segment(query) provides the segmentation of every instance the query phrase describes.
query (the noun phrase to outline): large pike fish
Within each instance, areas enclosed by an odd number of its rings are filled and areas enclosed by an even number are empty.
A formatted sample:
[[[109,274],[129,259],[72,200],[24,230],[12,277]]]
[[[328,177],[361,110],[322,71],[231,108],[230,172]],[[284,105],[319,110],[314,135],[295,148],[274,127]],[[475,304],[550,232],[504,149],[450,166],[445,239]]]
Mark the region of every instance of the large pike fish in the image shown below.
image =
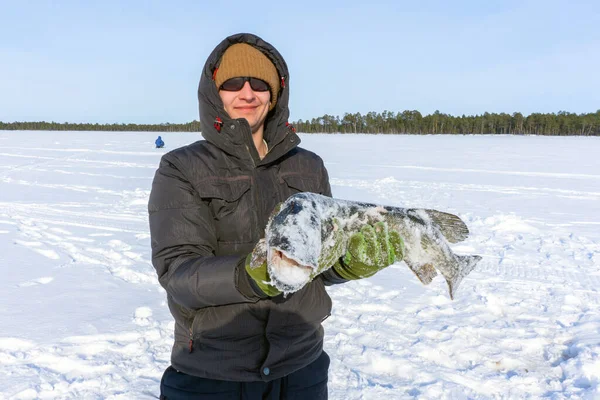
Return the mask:
[[[423,284],[428,285],[437,274],[436,269],[445,278],[448,285],[450,297],[453,299],[459,285],[464,277],[471,272],[481,257],[476,255],[457,255],[451,249],[448,243],[456,243],[466,239],[469,233],[467,226],[458,216],[434,210],[392,207],[337,199],[306,192],[293,195],[274,210],[267,225],[263,245],[264,256],[267,260],[268,270],[274,286],[286,293],[297,291],[307,283],[318,269],[318,263],[322,252],[334,245],[334,237],[341,230],[347,240],[354,233],[360,231],[362,226],[380,221],[386,221],[389,230],[396,230],[404,240],[405,252],[403,260]],[[346,251],[345,243],[334,257],[342,257]]]

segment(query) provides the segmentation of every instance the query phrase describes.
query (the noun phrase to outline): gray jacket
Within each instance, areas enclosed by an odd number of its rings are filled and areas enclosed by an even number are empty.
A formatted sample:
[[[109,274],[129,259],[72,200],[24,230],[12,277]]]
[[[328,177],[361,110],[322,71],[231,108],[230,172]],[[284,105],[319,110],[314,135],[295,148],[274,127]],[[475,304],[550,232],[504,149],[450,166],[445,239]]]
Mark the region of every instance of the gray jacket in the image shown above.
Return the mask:
[[[331,312],[331,300],[324,285],[344,282],[332,270],[328,271],[294,294],[272,298],[263,298],[245,271],[244,260],[264,233],[268,217],[275,205],[295,193],[307,191],[331,196],[327,173],[320,156],[298,147],[300,139],[287,123],[289,90],[287,82],[288,72],[284,59],[271,45],[250,33],[230,36],[216,47],[207,60],[200,82],[198,93],[203,140],[165,154],[155,175],[148,207],[153,261],[160,283],[166,290],[170,310],[175,320],[175,341],[170,362],[176,369],[195,376],[232,381],[267,381],[282,377],[309,364],[321,354],[323,342],[322,322]],[[275,108],[269,115],[265,127],[265,138],[271,150],[261,161],[253,144],[249,125],[245,119],[232,120],[225,112],[212,76],[222,54],[229,45],[242,42],[251,44],[266,54],[274,63],[283,79],[284,84]]]

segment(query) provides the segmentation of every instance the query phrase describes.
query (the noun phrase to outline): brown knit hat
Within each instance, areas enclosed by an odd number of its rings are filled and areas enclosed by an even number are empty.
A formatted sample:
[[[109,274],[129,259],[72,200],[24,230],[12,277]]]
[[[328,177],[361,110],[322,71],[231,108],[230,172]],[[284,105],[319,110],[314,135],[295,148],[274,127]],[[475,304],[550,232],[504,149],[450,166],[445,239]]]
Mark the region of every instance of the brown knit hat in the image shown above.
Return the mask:
[[[251,77],[261,79],[268,83],[271,89],[271,102],[269,111],[275,107],[280,87],[278,72],[274,64],[261,51],[250,45],[245,43],[234,44],[227,48],[223,55],[219,66],[214,77],[215,83],[218,89],[226,80],[236,77]]]

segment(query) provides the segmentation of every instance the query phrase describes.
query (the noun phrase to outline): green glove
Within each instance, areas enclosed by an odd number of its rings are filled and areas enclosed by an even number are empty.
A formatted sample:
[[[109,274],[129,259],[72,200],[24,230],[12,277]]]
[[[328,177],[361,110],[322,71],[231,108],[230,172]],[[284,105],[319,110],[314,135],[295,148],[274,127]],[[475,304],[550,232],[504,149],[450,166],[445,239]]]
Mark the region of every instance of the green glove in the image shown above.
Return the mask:
[[[250,254],[246,257],[245,268],[249,276],[260,290],[266,295],[270,297],[274,297],[282,293],[282,292],[270,284],[271,280],[267,268],[267,250],[265,240],[261,239]]]
[[[333,265],[334,270],[342,277],[349,280],[354,280],[369,277],[384,268],[394,263],[403,259],[404,251],[404,243],[398,232],[394,231],[389,232],[387,223],[383,222],[378,222],[373,225],[366,225],[362,227],[360,232],[355,233],[349,238],[347,250],[345,256]]]

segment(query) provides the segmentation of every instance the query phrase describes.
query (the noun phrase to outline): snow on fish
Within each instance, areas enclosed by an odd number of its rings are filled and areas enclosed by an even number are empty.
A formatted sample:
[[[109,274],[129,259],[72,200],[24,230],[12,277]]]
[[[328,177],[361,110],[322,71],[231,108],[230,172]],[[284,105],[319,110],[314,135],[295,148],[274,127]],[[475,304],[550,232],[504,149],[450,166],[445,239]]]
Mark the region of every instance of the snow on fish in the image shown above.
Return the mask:
[[[268,270],[274,286],[286,293],[295,292],[308,283],[318,267],[318,260],[323,250],[334,245],[334,236],[341,230],[347,239],[364,225],[382,221],[387,222],[389,231],[396,230],[404,240],[405,252],[403,260],[423,284],[428,285],[437,274],[436,269],[446,279],[452,300],[463,278],[471,272],[481,257],[476,255],[457,255],[451,249],[448,243],[456,243],[466,239],[469,233],[467,226],[460,218],[454,215],[434,210],[392,207],[332,198],[313,193],[304,192],[293,195],[280,205],[272,214],[267,225],[263,244],[266,248]],[[343,256],[346,251],[345,245],[337,250],[336,259]]]

